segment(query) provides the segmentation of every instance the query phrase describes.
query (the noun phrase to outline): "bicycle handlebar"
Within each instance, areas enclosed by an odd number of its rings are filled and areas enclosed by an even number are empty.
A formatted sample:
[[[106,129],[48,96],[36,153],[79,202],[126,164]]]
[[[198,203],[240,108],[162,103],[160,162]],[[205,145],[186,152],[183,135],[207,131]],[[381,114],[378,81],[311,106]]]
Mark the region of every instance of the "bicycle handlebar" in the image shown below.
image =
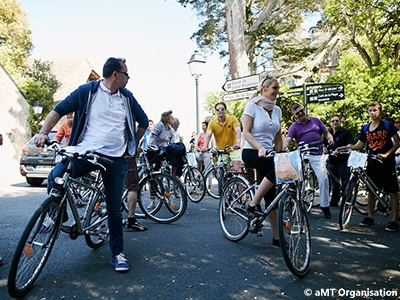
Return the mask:
[[[57,153],[63,156],[70,158],[78,159],[80,158],[85,159],[89,162],[95,165],[98,165],[105,169],[104,165],[110,165],[114,162],[112,160],[97,154],[93,151],[88,151],[84,154],[80,154],[76,152],[68,152],[64,149],[61,148],[60,144],[56,141],[47,140],[45,143],[48,147],[52,149]]]

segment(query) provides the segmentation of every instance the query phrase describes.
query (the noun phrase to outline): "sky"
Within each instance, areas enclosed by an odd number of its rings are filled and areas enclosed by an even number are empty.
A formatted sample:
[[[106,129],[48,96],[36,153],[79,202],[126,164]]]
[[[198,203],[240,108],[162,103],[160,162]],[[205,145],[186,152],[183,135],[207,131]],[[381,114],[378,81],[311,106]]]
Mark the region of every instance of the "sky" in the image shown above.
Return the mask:
[[[187,143],[191,132],[196,131],[196,116],[195,101],[196,97],[195,80],[190,73],[187,63],[197,47],[196,42],[189,37],[198,30],[200,21],[189,7],[185,8],[173,0],[37,0],[21,0],[22,7],[26,12],[32,34],[34,48],[31,57],[47,60],[58,58],[87,58],[97,73],[101,75],[104,62],[109,57],[124,57],[127,61],[128,72],[130,77],[127,87],[142,106],[149,118],[155,122],[159,121],[161,113],[171,109],[174,115],[179,118],[181,124],[179,130]],[[205,56],[206,62],[202,75],[199,80],[199,100],[201,108],[206,93],[220,91],[225,81],[224,61],[216,54]],[[200,108],[200,122],[208,115]]]

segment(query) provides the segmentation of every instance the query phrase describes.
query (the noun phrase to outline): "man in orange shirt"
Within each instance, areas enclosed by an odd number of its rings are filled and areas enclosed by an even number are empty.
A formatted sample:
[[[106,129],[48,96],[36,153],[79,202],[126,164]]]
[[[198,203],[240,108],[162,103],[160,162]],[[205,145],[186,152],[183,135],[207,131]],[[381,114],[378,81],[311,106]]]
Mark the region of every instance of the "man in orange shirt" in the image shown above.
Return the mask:
[[[67,117],[67,121],[63,124],[57,132],[56,137],[55,135],[54,140],[58,141],[58,143],[61,143],[62,140],[64,136],[65,137],[66,143],[67,146],[69,141],[71,129],[74,116],[74,113],[70,113],[65,117]]]

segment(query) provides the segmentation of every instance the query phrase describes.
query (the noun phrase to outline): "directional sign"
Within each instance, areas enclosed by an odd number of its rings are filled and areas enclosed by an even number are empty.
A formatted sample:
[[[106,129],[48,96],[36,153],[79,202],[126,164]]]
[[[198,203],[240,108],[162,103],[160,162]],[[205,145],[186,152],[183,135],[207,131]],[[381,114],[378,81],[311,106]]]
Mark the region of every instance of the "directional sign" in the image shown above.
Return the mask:
[[[337,100],[343,100],[345,97],[343,90],[342,92],[334,92],[317,94],[311,95],[307,95],[307,102],[310,103],[321,102]]]
[[[248,98],[256,92],[258,90],[249,90],[251,91],[246,91],[229,94],[225,94],[223,97],[223,100],[226,101],[238,100],[239,99]]]
[[[255,75],[254,75],[238,78],[231,80],[226,81],[222,88],[223,88],[223,90],[227,92],[231,92],[249,89],[252,88],[257,87],[259,83],[259,75],[257,74]]]
[[[333,92],[340,92],[344,93],[344,86],[341,84],[339,85],[325,86],[321,88],[307,89],[307,96],[310,95],[316,95],[325,94]]]

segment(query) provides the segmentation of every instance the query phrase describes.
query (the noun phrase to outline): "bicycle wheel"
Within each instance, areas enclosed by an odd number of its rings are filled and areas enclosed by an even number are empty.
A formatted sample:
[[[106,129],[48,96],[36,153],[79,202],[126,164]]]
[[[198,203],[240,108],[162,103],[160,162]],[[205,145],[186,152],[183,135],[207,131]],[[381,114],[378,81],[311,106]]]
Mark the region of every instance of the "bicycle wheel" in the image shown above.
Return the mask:
[[[344,195],[343,195],[339,213],[339,225],[340,229],[342,229],[348,225],[350,221],[353,211],[355,207],[356,198],[358,197],[358,178],[354,177],[352,177],[348,183],[345,189]]]
[[[218,174],[217,167],[214,167],[208,171],[205,175],[204,177],[205,179],[205,187],[207,192],[211,197],[215,199],[219,199],[220,197],[218,189]]]
[[[304,184],[304,197],[303,199],[305,207],[307,212],[310,212],[313,206],[317,205],[315,204],[314,203],[316,190],[317,188],[317,183],[316,176],[314,172],[310,166],[308,165],[305,172],[303,186]]]
[[[108,218],[107,208],[105,196],[106,195],[102,194],[97,197],[96,201],[91,201],[89,207],[87,211],[85,225],[84,223],[85,231],[84,229],[85,240],[88,246],[92,248],[98,248],[104,244],[107,240],[109,235]]]
[[[37,279],[45,265],[60,231],[62,216],[62,212],[60,206],[61,199],[50,196],[45,200],[35,212],[29,221],[21,237],[15,250],[14,255],[12,260],[8,277],[8,291],[10,296],[15,298],[20,297],[28,293]]]
[[[303,202],[297,199],[295,193],[289,192],[283,195],[279,203],[279,224],[279,235],[281,248],[284,259],[288,268],[292,274],[298,277],[303,277],[308,273],[311,257],[311,240],[310,229],[307,214],[303,205]]]
[[[138,202],[141,209],[148,218],[158,223],[168,224],[177,221],[185,213],[187,205],[187,196],[182,184],[176,177],[163,173],[155,173],[143,178],[140,183]]]
[[[219,205],[219,219],[222,231],[226,238],[232,241],[239,241],[246,237],[249,232],[248,224],[247,203],[250,203],[253,197],[252,191],[248,189],[251,185],[247,181],[240,177],[236,177],[231,179],[226,183],[225,188],[222,193]]]
[[[205,180],[203,175],[199,169],[195,167],[188,167],[186,170],[184,177],[184,183],[187,195],[192,202],[199,203],[204,197],[206,189],[205,188]]]

